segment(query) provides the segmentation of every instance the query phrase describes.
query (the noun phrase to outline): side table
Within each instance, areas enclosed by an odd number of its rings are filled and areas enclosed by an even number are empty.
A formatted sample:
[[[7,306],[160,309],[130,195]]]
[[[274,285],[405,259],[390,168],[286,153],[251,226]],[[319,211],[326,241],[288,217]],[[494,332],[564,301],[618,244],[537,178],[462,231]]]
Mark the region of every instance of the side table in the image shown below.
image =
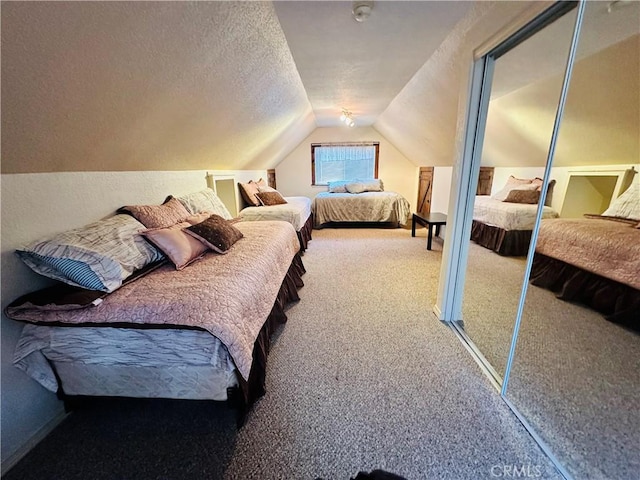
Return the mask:
[[[431,250],[433,234],[433,228],[435,225],[435,232],[436,236],[439,235],[441,226],[446,224],[447,218],[446,214],[435,212],[423,214],[414,213],[412,219],[412,237],[415,237],[415,233],[416,223],[417,223],[428,228],[427,246],[427,250]]]

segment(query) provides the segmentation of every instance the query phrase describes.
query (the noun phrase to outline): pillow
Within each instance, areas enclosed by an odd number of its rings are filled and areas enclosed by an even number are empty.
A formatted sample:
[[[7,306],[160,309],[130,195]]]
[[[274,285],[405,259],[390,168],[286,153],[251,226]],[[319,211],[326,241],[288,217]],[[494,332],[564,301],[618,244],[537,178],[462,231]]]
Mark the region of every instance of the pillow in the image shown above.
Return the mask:
[[[186,222],[190,224],[188,225],[194,225],[200,223],[204,221],[211,216],[214,212],[200,212],[202,213],[195,214],[188,217],[185,221]]]
[[[175,266],[177,270],[181,270],[196,260],[202,257],[207,250],[207,246],[193,237],[184,232],[183,228],[191,226],[189,222],[182,222],[170,227],[148,230],[140,233],[144,236],[161,250],[162,250]]]
[[[350,182],[345,185],[347,192],[352,193],[374,192],[379,191],[383,191],[382,182],[377,179],[370,179],[368,180],[355,180]]]
[[[355,194],[362,193],[367,191],[366,186],[364,183],[358,182],[350,182],[345,185],[346,191],[349,193]]]
[[[278,191],[276,189],[269,186],[260,186],[259,184],[258,189],[258,190],[260,193],[269,192],[274,192]]]
[[[508,192],[507,196],[503,202],[513,203],[530,204],[537,204],[539,200],[540,196],[540,191],[537,190],[537,188],[526,188],[534,185],[522,185],[522,186],[513,188]]]
[[[520,179],[515,177],[511,175],[508,179],[506,184],[502,189],[490,197],[494,199],[501,201],[505,201],[509,192],[514,188],[523,185],[528,185],[532,183],[532,180],[528,179]],[[536,189],[537,185],[532,188]]]
[[[170,196],[164,204],[160,205],[137,205],[121,207],[117,213],[129,213],[149,229],[152,228],[162,228],[171,226],[184,221],[191,214],[178,199]]]
[[[21,260],[35,272],[47,277],[72,285],[94,290],[110,292],[120,287],[123,281],[135,271],[164,258],[161,252],[138,234],[146,228],[142,224],[130,215],[115,215],[115,216],[32,243],[16,251]]]
[[[634,181],[627,189],[624,193],[611,202],[610,206],[601,214],[604,216],[611,216],[620,217],[637,220],[640,220],[640,181]]]
[[[347,193],[346,187],[345,187],[347,183],[350,183],[347,181],[332,181],[328,182],[328,191],[331,193]]]
[[[231,219],[232,216],[225,205],[211,188],[207,188],[198,192],[191,193],[177,198],[183,205],[190,214],[198,214],[204,212],[216,213],[226,219]]]
[[[544,206],[551,206],[553,195],[553,191],[556,183],[556,179],[549,181],[547,189],[547,193],[545,199]],[[538,192],[542,190],[543,179],[539,178],[540,177],[536,177],[532,180],[531,184],[536,185]]]
[[[270,206],[274,205],[287,204],[287,202],[278,191],[275,190],[271,192],[260,192],[255,195],[263,206]]]
[[[229,222],[218,215],[214,214],[203,222],[184,228],[184,232],[192,236],[203,243],[209,248],[219,253],[225,254],[239,239],[243,238],[242,232],[235,227]]]
[[[368,179],[370,180],[365,180],[360,182],[364,183],[367,190],[366,191],[374,192],[378,191],[382,191],[384,190],[382,181],[379,179]]]
[[[247,205],[252,206],[260,206],[260,202],[255,195],[259,192],[257,183],[252,181],[248,183],[238,183],[239,189],[244,200]]]

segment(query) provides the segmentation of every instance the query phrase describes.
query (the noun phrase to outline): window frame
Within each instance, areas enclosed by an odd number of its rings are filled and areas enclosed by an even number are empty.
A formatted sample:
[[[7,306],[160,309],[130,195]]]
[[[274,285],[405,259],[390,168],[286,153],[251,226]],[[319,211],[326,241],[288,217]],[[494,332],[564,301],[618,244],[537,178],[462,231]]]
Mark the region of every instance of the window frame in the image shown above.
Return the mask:
[[[380,143],[375,141],[369,141],[367,142],[344,142],[322,143],[311,143],[311,168],[312,186],[327,186],[328,182],[322,183],[316,183],[315,165],[316,167],[315,158],[315,149],[318,147],[327,147],[331,146],[354,147],[371,146],[375,147],[374,172],[374,179],[378,179],[379,157],[379,149]]]

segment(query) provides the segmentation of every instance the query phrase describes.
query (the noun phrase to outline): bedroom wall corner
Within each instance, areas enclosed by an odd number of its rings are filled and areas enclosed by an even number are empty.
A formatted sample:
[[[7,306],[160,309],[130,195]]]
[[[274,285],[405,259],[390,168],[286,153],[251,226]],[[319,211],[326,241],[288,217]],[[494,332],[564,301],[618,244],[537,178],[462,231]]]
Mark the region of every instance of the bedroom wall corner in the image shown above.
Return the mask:
[[[390,142],[372,127],[356,127],[352,128],[337,127],[333,128],[317,128],[275,167],[278,189],[284,196],[305,196],[313,199],[319,192],[326,191],[326,186],[311,186],[311,143],[379,141],[380,145],[379,178],[383,180],[385,190],[396,191],[406,198],[414,210],[416,205],[418,186],[418,176],[419,168],[410,161]]]

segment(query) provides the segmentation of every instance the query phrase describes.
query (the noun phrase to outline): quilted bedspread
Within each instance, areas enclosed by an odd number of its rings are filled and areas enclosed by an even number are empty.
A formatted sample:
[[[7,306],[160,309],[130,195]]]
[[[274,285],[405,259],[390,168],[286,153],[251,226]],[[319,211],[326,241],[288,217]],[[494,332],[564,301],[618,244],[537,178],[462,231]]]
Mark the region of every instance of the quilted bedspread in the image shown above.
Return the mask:
[[[532,230],[536,219],[538,204],[524,204],[505,202],[491,198],[490,196],[476,196],[474,206],[473,219],[488,225],[496,226],[505,230]],[[557,212],[548,206],[543,206],[542,218],[555,218],[559,216]]]
[[[536,246],[536,252],[565,262],[579,268],[640,290],[640,229],[634,228],[635,222],[626,222],[608,220],[603,218],[578,218],[574,219],[554,219],[542,221]]]
[[[300,245],[294,227],[284,221],[240,222],[234,225],[245,234],[225,255],[209,252],[203,258],[178,272],[173,265],[165,265],[109,294],[98,305],[69,311],[29,309],[22,310],[10,316],[17,320],[41,323],[126,325],[130,327],[139,324],[203,329],[218,337],[226,346],[243,378],[248,379],[251,366],[254,343],[273,306],[283,280]]]
[[[312,209],[314,216],[314,226],[319,227],[324,223],[333,222],[390,222],[405,225],[410,217],[410,204],[404,197],[395,192],[365,192],[356,194],[348,193],[335,193],[321,192],[314,198]]]

